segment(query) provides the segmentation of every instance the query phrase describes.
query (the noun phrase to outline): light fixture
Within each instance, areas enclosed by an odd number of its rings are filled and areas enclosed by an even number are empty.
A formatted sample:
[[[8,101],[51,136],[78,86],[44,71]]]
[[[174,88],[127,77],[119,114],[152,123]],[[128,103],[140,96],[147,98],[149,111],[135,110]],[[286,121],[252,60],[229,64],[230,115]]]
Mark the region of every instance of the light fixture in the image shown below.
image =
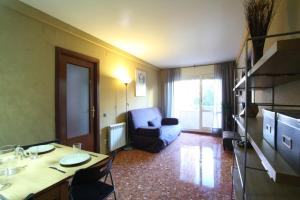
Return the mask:
[[[126,140],[127,140],[126,142],[127,144],[125,148],[123,149],[127,150],[131,150],[132,148],[130,146],[129,134],[128,127],[128,105],[129,107],[128,100],[128,85],[131,81],[131,78],[129,76],[123,75],[119,77],[119,80],[125,85],[126,91],[126,96],[125,113],[126,129]]]
[[[128,110],[128,85],[131,81],[131,78],[128,76],[122,76],[118,79],[125,85],[126,89],[126,114]]]
[[[131,82],[131,78],[128,76],[123,76],[119,78],[122,83],[126,85],[127,85]]]
[[[127,114],[128,106],[128,85],[131,81],[130,77],[125,77],[120,81],[125,85],[126,91],[126,112]]]

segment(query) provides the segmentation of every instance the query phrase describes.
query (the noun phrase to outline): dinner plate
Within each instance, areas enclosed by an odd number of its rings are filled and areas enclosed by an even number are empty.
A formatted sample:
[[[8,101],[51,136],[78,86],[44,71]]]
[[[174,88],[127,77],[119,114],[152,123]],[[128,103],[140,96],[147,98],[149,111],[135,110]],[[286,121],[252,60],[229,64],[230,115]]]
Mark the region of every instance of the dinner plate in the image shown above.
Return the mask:
[[[89,154],[85,153],[73,153],[75,154],[70,154],[64,157],[60,160],[60,164],[64,166],[68,166],[77,165],[83,163],[87,161],[91,158]]]
[[[45,145],[41,145],[35,146],[30,147],[27,151],[31,153],[33,153],[37,152],[39,154],[45,153],[51,151],[55,148],[53,145],[49,144]]]

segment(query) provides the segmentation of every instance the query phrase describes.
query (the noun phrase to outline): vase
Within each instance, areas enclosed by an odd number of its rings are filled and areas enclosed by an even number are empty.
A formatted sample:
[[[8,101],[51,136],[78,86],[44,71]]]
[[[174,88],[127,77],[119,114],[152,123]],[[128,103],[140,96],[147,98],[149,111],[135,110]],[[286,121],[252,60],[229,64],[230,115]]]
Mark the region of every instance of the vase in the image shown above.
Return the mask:
[[[255,40],[252,41],[253,46],[252,59],[252,66],[254,66],[259,60],[263,55],[265,41],[264,37],[263,39]]]

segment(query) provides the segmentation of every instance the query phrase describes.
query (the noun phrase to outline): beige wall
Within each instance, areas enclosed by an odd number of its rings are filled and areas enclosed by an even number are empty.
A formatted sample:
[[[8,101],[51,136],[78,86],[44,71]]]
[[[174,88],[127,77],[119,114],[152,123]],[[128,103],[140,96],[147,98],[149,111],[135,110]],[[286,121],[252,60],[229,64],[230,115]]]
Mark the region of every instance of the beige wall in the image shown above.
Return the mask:
[[[274,34],[288,32],[296,31],[300,31],[300,0],[281,0],[281,3],[273,20],[269,30],[269,34]],[[297,82],[293,82],[275,87],[275,103],[280,104],[300,104],[300,94],[299,90],[300,86],[300,81],[295,81]],[[272,94],[270,90],[265,90],[261,92],[258,91],[256,94],[257,99],[264,102],[269,101],[270,102],[272,98],[271,95]],[[265,51],[277,40],[281,39],[296,38],[300,38],[300,34],[292,36],[282,37],[266,40]]]
[[[147,72],[147,97],[135,97],[134,90],[134,81],[130,83],[128,89],[129,109],[139,108],[151,106],[159,106],[159,70],[155,67],[121,51],[110,45],[38,11],[14,0],[4,0],[0,2],[0,22],[1,26],[0,33],[0,126],[0,145],[11,144],[29,144],[55,139],[55,45],[100,59],[100,106],[101,152],[106,152],[106,146],[104,142],[107,136],[107,126],[114,123],[124,121],[125,103],[125,86],[120,81],[115,78],[115,74],[121,67],[126,72],[134,79],[135,69],[139,68]]]
[[[300,0],[282,0],[281,4],[275,17],[270,27],[269,34],[274,34],[283,32],[300,31]],[[299,90],[300,86],[300,81],[294,82],[282,85],[275,88],[275,102],[278,104],[300,104],[300,94]],[[258,95],[259,98],[262,98],[262,100],[271,99],[271,91],[266,90],[264,95]],[[275,38],[266,42],[266,49],[272,45],[275,41]],[[283,39],[286,39],[294,37],[300,38],[300,34],[293,36],[283,37]]]
[[[274,17],[269,30],[268,34],[274,34],[287,32],[296,31],[300,31],[300,1],[298,0],[281,0],[279,5],[276,11],[276,15]],[[291,36],[274,38],[268,39],[266,40],[265,49],[266,51],[276,40],[281,39],[286,39],[295,37],[299,38],[300,34],[297,35],[293,36]]]
[[[296,31],[300,30],[300,0],[281,0],[279,7],[277,9],[275,17],[274,17],[269,30],[268,35],[273,34]],[[276,104],[300,104],[300,94],[299,90],[300,86],[300,81],[296,81],[275,87],[275,94],[274,98]],[[255,98],[256,102],[262,102],[264,103],[271,102],[272,98],[272,93],[271,89],[267,89],[263,90],[255,90]],[[265,52],[273,45],[276,40],[283,39],[296,38],[300,38],[300,34],[292,36],[279,37],[268,39],[266,41],[265,48]],[[245,52],[243,51],[241,55],[239,61],[238,59],[239,66],[244,66],[245,56],[244,58]],[[241,72],[239,69],[237,77],[239,78],[241,77]],[[243,101],[244,97],[242,96],[238,101]]]

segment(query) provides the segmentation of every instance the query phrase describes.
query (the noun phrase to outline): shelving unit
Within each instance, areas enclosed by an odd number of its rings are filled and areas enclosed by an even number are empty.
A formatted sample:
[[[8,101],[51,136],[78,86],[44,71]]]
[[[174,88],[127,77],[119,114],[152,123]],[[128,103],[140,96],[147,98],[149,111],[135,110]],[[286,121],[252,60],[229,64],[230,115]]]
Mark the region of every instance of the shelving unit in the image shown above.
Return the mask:
[[[247,175],[247,179],[245,183],[246,193],[246,199],[249,200],[287,200],[285,199],[292,200],[298,200],[300,195],[299,186],[281,183],[274,183],[272,179],[268,175],[256,154],[255,150],[251,150],[247,152],[249,162],[249,166],[246,170]],[[243,199],[243,195],[242,191],[243,185],[243,175],[244,171],[243,170],[244,155],[243,148],[235,147],[234,152],[235,150],[235,158],[236,162],[235,162],[237,166],[233,169],[233,180],[235,192],[235,199]]]
[[[286,83],[298,80],[300,79],[300,69],[299,65],[300,55],[300,39],[291,39],[289,40],[280,40],[275,43],[264,55],[247,73],[248,77],[251,77],[248,87],[251,88],[270,88]],[[246,76],[244,76],[236,85],[233,90],[241,89],[245,89]]]
[[[262,164],[269,175],[275,182],[280,182],[285,183],[287,182],[297,184],[297,182],[300,186],[300,175],[291,168],[280,155],[280,154],[271,147],[268,142],[263,139],[262,132],[262,120],[261,116],[256,118],[249,118],[248,121],[249,125],[248,132],[248,140],[251,144],[253,148],[249,151],[255,150],[256,156],[261,160]],[[240,128],[244,131],[245,124],[245,120],[240,117],[235,117],[236,122]],[[252,159],[248,159],[250,163]]]
[[[248,65],[248,56],[245,56],[246,60],[246,67],[236,69],[245,69],[245,75],[236,84],[233,89],[234,95],[241,90],[245,91],[246,114],[245,118],[238,117],[236,111],[236,101],[234,98],[234,113],[233,117],[235,122],[234,130],[239,127],[238,135],[245,141],[249,141],[253,148],[239,147],[234,140],[234,166],[232,170],[232,176],[235,199],[253,199],[258,200],[262,199],[266,200],[271,199],[282,199],[286,200],[291,199],[300,199],[300,174],[292,168],[288,164],[277,151],[272,148],[263,138],[263,130],[262,125],[263,121],[261,117],[253,118],[247,118],[247,106],[251,101],[249,97],[251,90],[272,88],[272,103],[262,103],[257,105],[264,106],[277,106],[300,107],[300,105],[276,105],[274,101],[274,87],[293,81],[300,80],[300,38],[295,39],[278,40],[251,69]],[[300,31],[254,38],[248,38],[245,43],[245,54],[248,55],[248,42],[259,39],[266,38],[299,34]],[[235,135],[238,133],[235,130]]]

